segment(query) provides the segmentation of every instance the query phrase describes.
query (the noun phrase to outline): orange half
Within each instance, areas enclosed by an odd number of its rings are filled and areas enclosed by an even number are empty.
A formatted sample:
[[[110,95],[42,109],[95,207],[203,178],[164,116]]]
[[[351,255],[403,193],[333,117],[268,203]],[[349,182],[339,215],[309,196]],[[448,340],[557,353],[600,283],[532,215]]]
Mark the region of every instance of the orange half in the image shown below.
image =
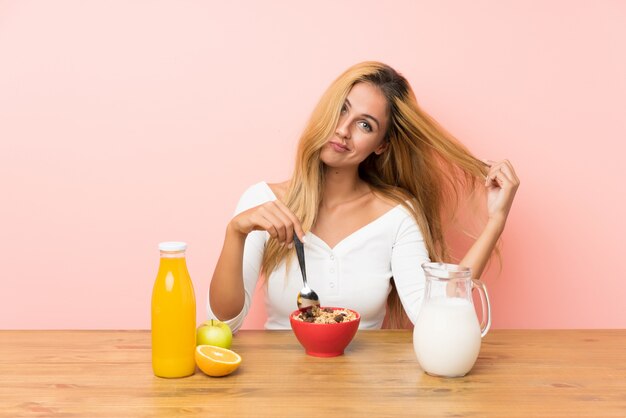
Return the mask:
[[[195,358],[197,366],[207,375],[216,377],[228,375],[237,369],[241,363],[242,359],[238,354],[231,350],[220,347],[208,345],[197,345],[195,353]]]

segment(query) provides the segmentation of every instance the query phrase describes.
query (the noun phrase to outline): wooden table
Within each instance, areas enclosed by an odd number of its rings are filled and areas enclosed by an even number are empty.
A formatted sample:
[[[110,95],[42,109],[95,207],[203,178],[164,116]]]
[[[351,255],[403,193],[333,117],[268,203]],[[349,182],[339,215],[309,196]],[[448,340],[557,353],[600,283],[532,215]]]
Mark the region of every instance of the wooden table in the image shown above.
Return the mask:
[[[171,380],[154,377],[151,368],[150,335],[149,331],[0,331],[0,417],[172,417],[197,415],[209,417],[414,417],[418,416],[529,417],[626,417],[626,330],[560,331],[516,331],[494,330],[484,339],[479,359],[469,376],[453,379],[437,378],[422,373],[413,352],[411,332],[405,331],[359,331],[344,356],[324,359],[306,356],[291,331],[241,331],[235,337],[232,348],[243,357],[242,367],[231,376],[212,379],[198,371],[193,377]]]

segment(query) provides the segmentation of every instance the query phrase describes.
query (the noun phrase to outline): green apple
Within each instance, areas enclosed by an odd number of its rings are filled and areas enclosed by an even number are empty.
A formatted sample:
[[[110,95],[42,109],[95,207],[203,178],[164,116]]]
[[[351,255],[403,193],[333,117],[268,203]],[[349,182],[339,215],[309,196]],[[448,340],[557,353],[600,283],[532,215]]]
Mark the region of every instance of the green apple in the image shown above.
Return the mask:
[[[227,324],[215,319],[205,321],[197,330],[196,345],[210,345],[222,347],[228,349],[231,347],[232,339],[232,332],[230,328]]]

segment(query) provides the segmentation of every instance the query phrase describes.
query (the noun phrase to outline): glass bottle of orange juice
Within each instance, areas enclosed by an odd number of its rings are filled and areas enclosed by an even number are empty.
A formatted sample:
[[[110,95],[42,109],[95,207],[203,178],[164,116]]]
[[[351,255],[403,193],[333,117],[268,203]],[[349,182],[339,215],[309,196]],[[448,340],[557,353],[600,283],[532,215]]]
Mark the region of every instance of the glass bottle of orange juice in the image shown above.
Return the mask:
[[[152,294],[151,332],[152,336],[152,363],[154,374],[159,377],[172,378],[189,376],[195,373],[196,320],[195,298],[192,281],[188,272],[185,257],[186,243],[180,242],[164,242],[159,244],[160,256],[160,263]]]

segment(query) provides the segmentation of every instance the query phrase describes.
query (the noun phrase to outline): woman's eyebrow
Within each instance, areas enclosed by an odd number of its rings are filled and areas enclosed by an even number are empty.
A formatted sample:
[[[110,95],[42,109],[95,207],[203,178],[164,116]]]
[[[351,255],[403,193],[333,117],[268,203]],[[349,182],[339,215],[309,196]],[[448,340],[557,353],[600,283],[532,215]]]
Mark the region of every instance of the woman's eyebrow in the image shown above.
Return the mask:
[[[363,114],[360,116],[362,116],[373,121],[377,126],[378,129],[380,126],[380,125],[377,119],[372,116],[368,114]],[[350,101],[346,98],[345,102],[349,108],[352,107]]]

